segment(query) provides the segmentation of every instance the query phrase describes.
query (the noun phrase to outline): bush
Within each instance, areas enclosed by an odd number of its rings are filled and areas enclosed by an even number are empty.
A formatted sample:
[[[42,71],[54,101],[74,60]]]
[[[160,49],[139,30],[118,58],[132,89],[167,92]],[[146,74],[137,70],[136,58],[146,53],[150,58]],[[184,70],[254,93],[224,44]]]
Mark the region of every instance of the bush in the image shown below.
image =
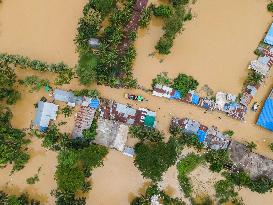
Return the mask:
[[[176,150],[176,142],[175,140],[171,138],[167,143],[161,142],[159,142],[155,144],[150,144],[138,143],[135,147],[136,157],[134,163],[136,167],[140,170],[143,176],[143,177],[151,179],[153,181],[160,181],[163,174],[163,173],[167,171],[169,167],[175,164],[178,154]]]
[[[97,119],[94,118],[90,128],[83,131],[83,136],[86,142],[90,142],[95,139],[95,138],[97,134],[96,130],[98,126],[97,125]]]
[[[268,11],[273,12],[273,3],[271,1],[267,6]]]
[[[155,77],[152,81],[152,88],[157,84],[166,85],[170,85],[172,83],[170,79],[168,78],[167,73],[161,73],[157,75],[156,78]]]
[[[165,54],[165,55],[170,53],[171,52],[170,49],[172,48],[173,44],[173,38],[169,38],[165,36],[164,36],[162,37],[161,37],[157,44],[156,43],[155,49],[157,49],[160,54]]]
[[[169,17],[171,16],[173,12],[171,6],[165,5],[161,5],[157,7],[154,7],[153,11],[155,16],[162,17]]]
[[[185,97],[190,90],[195,90],[199,84],[197,80],[196,80],[191,76],[185,75],[187,74],[182,74],[180,73],[174,80],[172,87],[180,92],[183,97]]]
[[[272,152],[273,150],[273,143],[272,143],[270,144],[269,145],[269,146]]]
[[[145,140],[152,142],[161,142],[164,138],[162,133],[158,130],[154,128],[147,127],[141,126],[131,126],[129,130],[129,132],[134,138],[138,138],[141,142],[147,141]]]
[[[0,191],[0,204],[3,205],[40,205],[40,201],[32,199],[30,199],[27,193],[22,193],[22,194],[18,196],[14,195],[9,195],[2,191]]]
[[[257,146],[257,144],[256,144],[252,141],[250,142],[246,142],[246,147],[250,150],[248,151],[252,152],[254,148],[255,150]]]
[[[234,135],[234,131],[232,130],[226,130],[228,131],[224,131],[223,134],[226,135],[230,136],[230,137]]]
[[[63,113],[65,117],[67,117],[71,116],[73,112],[73,108],[67,105],[68,106],[64,106],[66,107],[62,108],[61,113],[62,111],[62,115]]]
[[[81,97],[83,96],[93,98],[98,98],[100,96],[99,92],[95,89],[83,89],[81,90],[77,90],[73,91],[73,92],[75,96],[79,96]]]
[[[41,79],[37,76],[33,75],[32,76],[28,76],[23,80],[19,80],[19,83],[26,86],[30,88],[30,92],[37,91],[38,91],[43,87],[49,85],[49,81],[45,79]]]
[[[184,193],[185,197],[191,197],[192,191],[192,186],[190,182],[190,180],[187,175],[191,172],[199,165],[203,162],[203,157],[201,156],[199,156],[193,153],[191,153],[186,156],[186,157],[179,161],[179,162],[177,165],[178,175],[178,179],[180,186]]]
[[[17,76],[16,75],[14,69],[13,69],[5,62],[1,62],[1,58],[0,61],[0,100],[6,99],[7,104],[15,104],[18,99],[20,99],[20,94],[18,91],[14,90],[14,88],[16,81]]]
[[[187,5],[189,2],[189,0],[171,0],[172,4],[176,6],[181,5]]]

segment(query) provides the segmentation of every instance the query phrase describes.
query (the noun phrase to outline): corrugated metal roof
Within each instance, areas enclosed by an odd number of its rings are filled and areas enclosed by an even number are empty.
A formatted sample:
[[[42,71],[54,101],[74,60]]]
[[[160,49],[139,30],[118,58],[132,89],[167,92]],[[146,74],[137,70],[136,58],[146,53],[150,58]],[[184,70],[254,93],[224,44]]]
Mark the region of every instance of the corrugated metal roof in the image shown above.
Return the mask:
[[[272,24],[268,31],[268,32],[264,40],[264,43],[266,43],[270,45],[273,45],[273,24]]]
[[[259,116],[258,120],[256,124],[261,126],[273,132],[273,98],[269,97],[272,95],[270,95],[267,99],[261,112]],[[273,94],[273,90],[272,89],[271,94]]]
[[[52,103],[50,103],[39,101],[38,103],[38,107],[36,113],[35,119],[34,121],[34,125],[36,125],[40,127],[47,128],[49,124],[50,120],[56,120],[57,112],[58,110],[58,106]]]

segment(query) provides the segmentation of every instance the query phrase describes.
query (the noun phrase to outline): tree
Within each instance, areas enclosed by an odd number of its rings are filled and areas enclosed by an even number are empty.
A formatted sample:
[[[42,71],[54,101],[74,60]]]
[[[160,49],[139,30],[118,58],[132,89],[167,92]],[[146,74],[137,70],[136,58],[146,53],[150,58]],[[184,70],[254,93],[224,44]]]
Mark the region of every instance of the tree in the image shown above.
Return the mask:
[[[93,98],[98,98],[100,95],[98,91],[99,90],[93,89],[83,89],[81,90],[74,90],[73,92],[75,96],[79,96],[81,97],[83,96]]]
[[[146,140],[152,142],[161,142],[164,138],[162,133],[158,130],[154,128],[147,127],[141,126],[131,126],[129,130],[129,132],[134,138],[138,138],[141,142],[144,142]]]
[[[210,162],[210,170],[214,171],[215,172],[220,172],[225,166],[231,162],[230,160],[228,151],[223,149],[218,149],[220,150],[209,150],[205,155],[205,159],[209,164]]]
[[[173,44],[173,40],[172,38],[168,38],[164,36],[162,37],[161,37],[157,44],[156,43],[155,49],[158,50],[159,53],[161,54],[165,54],[165,55],[170,53],[170,49],[172,48]]]
[[[83,136],[85,141],[88,142],[90,142],[95,139],[95,138],[97,134],[96,130],[98,126],[97,125],[97,119],[94,119],[92,123],[90,128],[89,129],[85,129],[83,132]]]
[[[84,85],[87,85],[93,83],[96,79],[96,73],[97,59],[95,55],[90,52],[88,53],[80,54],[80,58],[78,63],[77,70],[76,72],[80,79],[80,83]]]
[[[223,134],[226,135],[230,136],[230,137],[234,135],[234,131],[232,130],[226,130],[228,131],[224,131]]]
[[[270,2],[267,6],[268,11],[273,12],[273,2]]]
[[[152,6],[148,6],[150,7],[144,9],[141,15],[139,22],[141,28],[145,28],[149,25],[152,15]]]
[[[238,201],[237,196],[238,198],[238,194],[235,190],[235,188],[234,186],[230,181],[226,180],[221,180],[215,183],[217,184],[214,185],[216,193],[216,196],[219,200],[220,204],[230,201],[235,202],[233,201]]]
[[[143,177],[148,178],[154,181],[158,181],[161,180],[162,174],[167,171],[169,167],[175,164],[178,155],[177,151],[176,142],[172,137],[167,143],[161,142],[160,142],[153,144],[138,143],[135,147],[136,158],[135,159],[134,163],[137,168],[142,172]]]
[[[6,98],[8,104],[12,104],[16,103],[17,100],[20,99],[20,94],[18,91],[14,90],[14,86],[16,82],[16,75],[14,69],[11,68],[7,63],[3,62],[0,61],[0,100],[2,100]]]
[[[252,70],[248,73],[248,76],[245,82],[245,85],[254,85],[252,86],[258,85],[262,82],[263,78],[264,77],[260,74]]]
[[[269,145],[269,146],[272,152],[273,150],[273,143],[272,143],[270,144]]]
[[[172,87],[180,92],[183,97],[185,97],[190,90],[195,90],[199,84],[197,80],[196,80],[191,76],[185,75],[187,74],[182,74],[180,73],[174,80]]]
[[[95,9],[99,11],[104,16],[105,16],[110,13],[113,8],[115,8],[116,2],[116,0],[103,0],[105,1],[97,0],[90,0],[90,4],[95,7]]]
[[[0,107],[0,117],[1,119],[5,119],[8,121],[1,121],[0,124],[0,166],[4,167],[8,164],[13,164],[12,172],[22,169],[29,159],[29,154],[25,151],[27,151],[27,147],[26,147],[30,142],[30,140],[25,139],[25,133],[22,131],[18,129],[14,129],[11,125],[9,120],[11,119],[12,115],[10,111],[6,108]]]
[[[72,193],[62,192],[61,190],[57,189],[52,192],[52,195],[54,195],[56,199],[56,205],[86,205],[86,201],[85,203],[86,198],[85,197],[77,198],[76,197],[74,193]]]
[[[189,0],[171,0],[172,4],[176,6],[181,5],[185,5],[189,3]]]
[[[172,15],[173,11],[171,7],[172,6],[166,5],[160,5],[156,7],[154,7],[153,11],[155,16],[162,17],[170,17]]]
[[[155,77],[152,81],[152,87],[153,89],[156,84],[166,85],[170,85],[172,82],[167,75],[167,73],[161,73],[157,75],[156,78]]]

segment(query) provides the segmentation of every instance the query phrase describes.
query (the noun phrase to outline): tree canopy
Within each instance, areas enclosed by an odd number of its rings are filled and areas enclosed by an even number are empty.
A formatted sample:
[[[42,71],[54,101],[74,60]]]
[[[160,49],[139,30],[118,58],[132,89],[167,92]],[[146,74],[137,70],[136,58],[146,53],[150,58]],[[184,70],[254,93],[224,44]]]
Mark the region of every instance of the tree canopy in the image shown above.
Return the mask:
[[[13,165],[12,172],[17,171],[23,168],[28,161],[30,157],[28,153],[27,152],[27,145],[31,142],[25,138],[25,133],[22,131],[18,129],[13,128],[10,123],[10,119],[12,118],[12,115],[9,109],[4,107],[0,106],[0,120],[1,118],[0,125],[0,166],[6,166],[7,164],[11,164]],[[3,122],[2,119],[6,119]]]
[[[185,97],[187,93],[191,90],[195,90],[199,84],[197,80],[196,80],[191,76],[185,75],[187,74],[182,74],[180,73],[174,80],[172,87],[180,92],[183,97]]]

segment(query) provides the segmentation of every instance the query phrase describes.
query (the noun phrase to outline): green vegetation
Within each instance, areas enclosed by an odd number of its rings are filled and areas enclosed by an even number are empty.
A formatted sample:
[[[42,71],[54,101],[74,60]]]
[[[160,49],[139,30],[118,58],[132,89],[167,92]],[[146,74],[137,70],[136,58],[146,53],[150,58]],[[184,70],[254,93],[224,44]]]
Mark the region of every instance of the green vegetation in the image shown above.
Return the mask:
[[[230,137],[234,135],[234,131],[232,130],[226,130],[228,131],[224,131],[223,134],[226,135],[230,136]]]
[[[0,204],[3,205],[40,205],[40,202],[36,200],[32,199],[30,199],[27,193],[24,193],[18,196],[14,195],[9,195],[2,191],[0,191]]]
[[[124,31],[125,27],[132,15],[135,0],[123,1],[118,2],[122,5],[117,9],[116,1],[112,0],[103,1],[95,0],[90,0],[84,8],[83,12],[84,16],[80,20],[78,26],[78,33],[75,40],[80,56],[79,64],[77,69],[77,73],[80,78],[80,82],[83,84],[90,84],[96,80],[98,84],[104,84],[113,87],[128,87],[126,88],[136,87],[136,81],[132,75],[132,68],[136,55],[136,53],[133,42],[136,38],[135,34],[131,33],[125,35]],[[98,49],[92,53],[90,51],[91,49],[88,43],[90,38],[98,38],[98,34],[100,34],[100,45]],[[150,19],[151,11],[148,9],[143,12],[141,21],[142,27],[147,26]],[[119,49],[124,39],[131,45],[128,49],[121,51]],[[106,28],[102,28],[102,22],[107,16],[109,19],[109,23]]]
[[[204,161],[204,158],[201,156],[197,155],[193,153],[191,153],[186,156],[186,157],[179,161],[178,165],[177,163],[178,175],[178,180],[181,188],[184,193],[185,197],[191,197],[192,191],[192,186],[188,177],[188,174],[191,172]]]
[[[265,193],[272,190],[273,186],[273,181],[267,177],[265,176],[260,176],[255,178],[251,178],[247,173],[243,171],[241,171],[237,172],[229,173],[225,172],[224,175],[228,181],[229,181],[235,185],[239,186],[240,187],[246,187],[250,189],[251,191],[259,193]]]
[[[155,47],[157,51],[161,54],[169,54],[171,49],[173,45],[173,42],[178,33],[182,32],[184,22],[188,20],[191,20],[192,16],[190,12],[191,11],[187,11],[186,7],[189,2],[188,0],[187,1],[183,0],[181,1],[177,0],[175,1],[171,1],[172,5],[168,6],[170,9],[170,11],[168,11],[167,7],[161,8],[159,14],[163,15],[162,13],[164,13],[164,25],[163,30],[164,30],[164,34],[160,39],[156,45]]]
[[[169,5],[160,5],[158,6],[153,8],[153,14],[158,17],[162,17],[167,18],[171,16],[172,14],[173,16],[173,8]]]
[[[77,68],[77,74],[79,77],[80,83],[84,85],[87,85],[92,83],[95,82],[96,78],[96,74],[97,58],[91,51],[80,55],[80,57]]]
[[[59,190],[64,193],[74,193],[78,191],[86,191],[85,188],[87,181],[85,181],[85,177],[88,177],[92,174],[90,173],[93,169],[102,165],[102,160],[107,153],[107,148],[95,145],[89,145],[89,146],[78,150],[70,149],[66,149],[61,151],[58,157],[58,163],[57,170],[55,176]]]
[[[254,85],[252,86],[258,85],[262,82],[263,78],[264,77],[260,74],[252,70],[250,72],[249,70],[248,76],[244,84],[247,85]]]
[[[93,98],[98,98],[100,96],[99,92],[95,89],[83,89],[81,90],[77,90],[73,91],[74,95],[77,96],[83,96]]]
[[[12,173],[19,170],[23,169],[25,165],[28,161],[30,157],[28,153],[27,152],[27,145],[31,142],[25,138],[25,133],[22,131],[18,129],[13,128],[10,123],[11,117],[12,119],[12,114],[8,108],[5,108],[1,106],[0,109],[0,167],[4,167],[8,164],[13,164]]]
[[[170,85],[172,84],[172,80],[167,76],[167,73],[161,73],[157,75],[156,78],[155,77],[152,81],[152,87],[153,87],[157,84],[166,85]]]
[[[73,113],[73,108],[67,105],[68,106],[64,106],[66,107],[62,108],[61,113],[62,111],[62,115],[63,113],[65,117],[68,117],[72,115]]]
[[[139,143],[135,146],[135,150],[136,156],[134,163],[136,167],[140,170],[143,176],[143,177],[151,179],[153,181],[157,181],[161,180],[161,178],[164,172],[166,172],[169,167],[175,164],[176,161],[178,156],[177,150],[177,146],[176,142],[173,138],[169,138],[171,139],[166,143],[162,142],[152,143]]]
[[[235,188],[234,184],[227,180],[221,180],[217,182],[216,182],[215,186],[216,196],[218,199],[220,204],[224,204],[226,202],[231,201],[233,204],[238,205],[243,205],[242,199],[238,198],[238,193],[235,189]]]
[[[149,24],[151,20],[153,7],[152,6],[151,4],[148,8],[145,8],[141,15],[140,22],[140,26],[141,28],[145,28],[148,27]]]
[[[23,80],[19,80],[19,83],[22,85],[24,85],[30,88],[30,92],[37,91],[38,91],[43,87],[49,85],[49,81],[45,79],[41,79],[37,76],[33,75],[32,76],[28,76]]]
[[[185,205],[187,204],[181,201],[177,198],[172,198],[165,193],[165,192],[160,190],[156,184],[151,184],[146,190],[145,194],[139,197],[137,197],[129,204],[134,205],[147,205],[151,203],[151,198],[154,196],[158,196],[158,201],[164,204],[165,205]]]
[[[255,148],[256,150],[257,145],[258,144],[256,144],[252,141],[250,142],[246,142],[246,146],[249,150],[251,153]]]
[[[267,6],[267,8],[269,12],[273,12],[273,2],[270,2]]]
[[[180,128],[174,127],[170,127],[170,132],[177,140],[179,145],[182,146],[186,146],[196,148],[198,150],[202,150],[200,149],[204,148],[204,144],[200,142],[199,141],[197,136],[192,134],[183,133]]]
[[[3,62],[2,63],[0,59],[0,101],[4,99],[6,99],[7,104],[14,104],[19,100],[21,96],[19,92],[14,89],[14,86],[16,82],[16,75],[14,71],[7,63]]]
[[[90,142],[95,139],[95,138],[97,134],[96,130],[98,126],[97,125],[97,119],[94,118],[94,119],[92,123],[90,128],[83,131],[84,140],[88,142]]]
[[[270,143],[269,146],[271,150],[272,152],[273,150],[273,143]]]
[[[191,76],[189,76],[185,74],[179,74],[174,80],[172,87],[180,92],[183,97],[191,90],[195,90],[199,84],[197,80],[196,80]]]
[[[59,85],[68,84],[74,76],[73,68],[71,68],[67,65],[62,62],[57,64],[48,64],[44,62],[37,60],[32,60],[27,57],[22,56],[18,55],[11,55],[3,53],[0,53],[0,62],[8,64],[12,64],[16,67],[18,66],[23,69],[31,68],[32,69],[38,71],[44,72],[48,71],[49,72],[53,72],[58,74],[58,76],[55,80],[55,84]]]
[[[164,139],[163,134],[158,130],[154,128],[147,127],[141,126],[131,126],[129,130],[129,132],[134,138],[138,138],[141,142],[147,141],[145,140],[152,142],[160,142]]]
[[[206,195],[204,196],[199,196],[193,199],[191,199],[192,205],[214,205],[214,201],[212,200],[210,196]]]
[[[203,156],[205,156],[205,160],[209,163],[210,163],[210,170],[216,172],[220,172],[223,168],[224,170],[225,165],[227,165],[231,163],[229,155],[228,150],[220,149],[218,150],[210,150]]]

